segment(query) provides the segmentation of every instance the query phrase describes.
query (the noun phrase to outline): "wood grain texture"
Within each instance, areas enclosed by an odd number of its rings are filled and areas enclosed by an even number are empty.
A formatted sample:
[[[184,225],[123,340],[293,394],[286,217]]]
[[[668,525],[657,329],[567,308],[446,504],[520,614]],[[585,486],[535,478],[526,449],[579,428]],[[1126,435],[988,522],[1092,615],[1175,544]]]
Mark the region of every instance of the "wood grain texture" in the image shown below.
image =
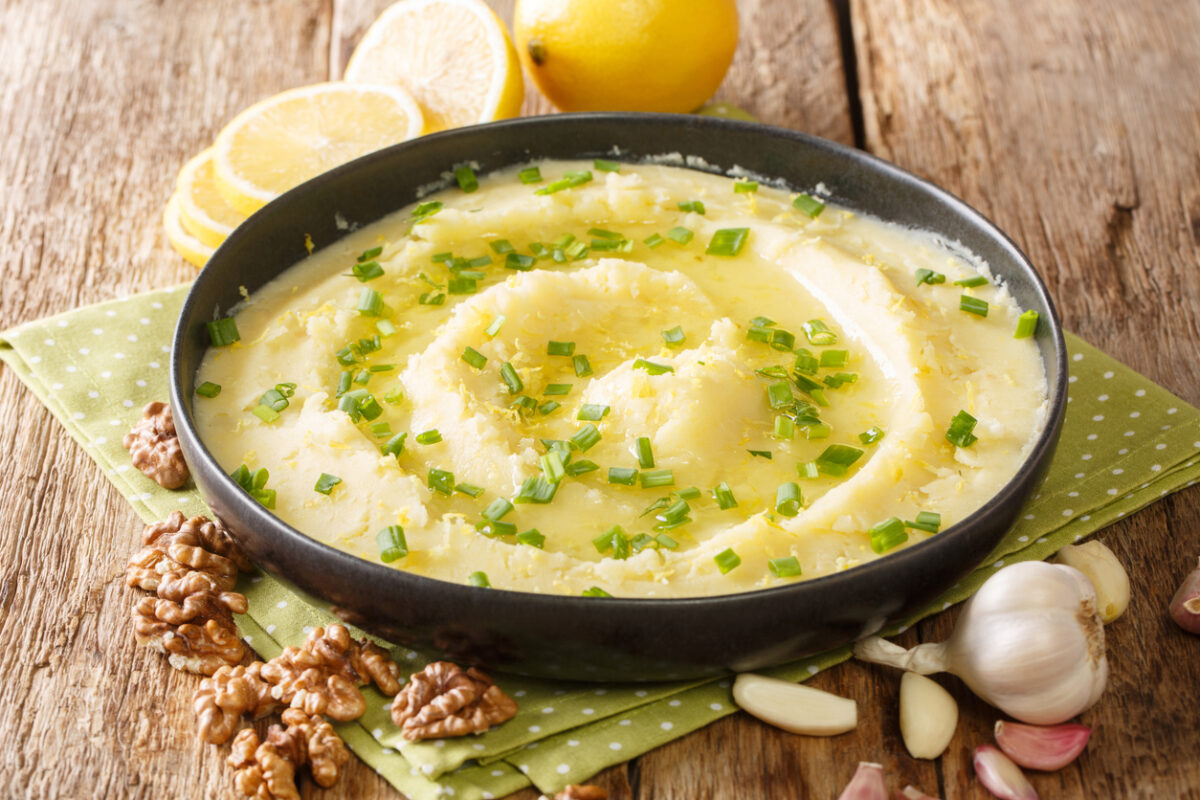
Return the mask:
[[[1195,403],[1200,400],[1197,255],[1200,242],[1200,11],[1194,3],[1047,3],[853,0],[851,10],[867,148],[950,187],[1003,225],[1042,268],[1070,327]],[[192,272],[165,244],[159,218],[177,169],[243,107],[281,89],[336,77],[383,0],[59,1],[0,2],[0,327],[189,278]],[[133,597],[120,577],[141,525],[114,489],[7,369],[0,373],[0,575],[0,798],[233,798],[223,749],[199,744],[193,734],[189,701],[197,681],[133,645],[127,616]],[[1200,493],[1193,489],[1154,506],[1103,537],[1129,565],[1136,597],[1129,617],[1110,629],[1113,682],[1105,701],[1086,718],[1100,726],[1087,755],[1072,769],[1035,779],[1044,797],[1199,797],[1196,641],[1176,632],[1161,610],[1192,555],[1199,549]],[[961,703],[963,721],[948,754],[936,762],[914,762],[898,743],[896,674],[852,662],[814,679],[814,685],[858,699],[862,723],[856,732],[831,739],[797,738],[738,714],[597,777],[614,799],[835,798],[859,760],[882,761],[891,776],[948,798],[983,797],[971,773],[970,750],[988,737],[994,713],[951,680],[944,681]],[[741,44],[719,96],[769,121],[850,143],[850,107],[832,6],[826,0],[741,0]],[[367,767],[354,761],[335,790],[301,787],[307,797],[391,798],[398,795]],[[953,620],[947,614],[906,634],[909,643],[945,637]],[[524,113],[552,111],[530,84]],[[495,0],[500,17],[510,20],[512,0]]]

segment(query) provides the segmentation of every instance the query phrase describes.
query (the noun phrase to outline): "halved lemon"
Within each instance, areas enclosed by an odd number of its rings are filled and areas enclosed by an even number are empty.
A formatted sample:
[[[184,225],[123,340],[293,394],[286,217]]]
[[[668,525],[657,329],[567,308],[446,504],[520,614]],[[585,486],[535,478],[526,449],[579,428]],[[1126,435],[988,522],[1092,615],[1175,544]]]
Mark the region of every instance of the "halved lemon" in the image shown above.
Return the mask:
[[[208,246],[215,248],[221,244],[246,217],[225,201],[217,187],[213,170],[212,148],[197,155],[180,170],[177,180],[176,196],[179,202],[180,220],[185,230]]]
[[[482,0],[402,0],[387,8],[369,28],[349,59],[344,76],[345,81],[403,86],[416,97],[425,115],[428,132],[517,116],[525,93],[519,59],[504,24]]]
[[[186,260],[198,268],[203,266],[216,250],[188,233],[181,224],[180,213],[180,197],[177,193],[172,195],[165,208],[163,220],[168,240],[174,250]]]
[[[424,127],[422,112],[413,97],[402,87],[339,83],[314,84],[286,91],[253,105],[233,119],[220,133],[213,148],[214,177],[220,194],[234,209],[247,216],[289,189],[328,170],[373,151],[420,135]]]

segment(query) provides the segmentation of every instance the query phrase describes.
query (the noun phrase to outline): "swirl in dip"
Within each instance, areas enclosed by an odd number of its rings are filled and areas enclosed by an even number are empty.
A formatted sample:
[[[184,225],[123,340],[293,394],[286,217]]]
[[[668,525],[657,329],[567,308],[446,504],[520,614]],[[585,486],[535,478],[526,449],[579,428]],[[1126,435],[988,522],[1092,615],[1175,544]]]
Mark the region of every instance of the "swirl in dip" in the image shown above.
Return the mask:
[[[673,166],[600,162],[543,162],[490,174],[471,192],[450,188],[325,247],[269,283],[234,311],[239,341],[209,349],[196,380],[203,387],[194,407],[202,439],[222,466],[287,523],[337,548],[411,572],[457,582],[544,593],[670,597],[737,593],[843,570],[921,540],[973,513],[1016,473],[1046,420],[1046,380],[1029,319],[983,264],[931,237],[778,189]]]

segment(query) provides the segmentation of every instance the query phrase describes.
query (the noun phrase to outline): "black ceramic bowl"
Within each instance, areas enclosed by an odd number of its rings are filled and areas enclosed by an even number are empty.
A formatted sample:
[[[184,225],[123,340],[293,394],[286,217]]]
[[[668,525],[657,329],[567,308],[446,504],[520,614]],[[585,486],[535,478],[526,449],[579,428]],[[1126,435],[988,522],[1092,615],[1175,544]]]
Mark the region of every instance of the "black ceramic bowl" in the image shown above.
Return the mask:
[[[868,154],[811,136],[762,125],[687,115],[579,114],[513,120],[434,134],[374,153],[311,180],[273,202],[246,221],[210,259],[186,299],[173,341],[171,401],[183,450],[201,493],[257,564],[345,620],[401,645],[505,671],[555,678],[640,681],[703,676],[765,667],[843,644],[871,633],[927,602],[979,564],[1003,536],[1050,459],[1065,413],[1066,361],[1060,322],[1044,285],[1022,252],[983,216],[944,191]],[[597,599],[478,588],[410,574],[337,551],[281,522],[230,480],[196,433],[192,410],[195,374],[208,344],[204,323],[240,301],[239,286],[252,292],[306,256],[303,233],[323,247],[346,234],[335,218],[366,225],[414,201],[417,187],[441,180],[448,167],[469,160],[479,162],[482,173],[535,158],[611,157],[615,146],[625,161],[672,152],[699,157],[715,172],[741,167],[803,189],[822,182],[836,202],[900,224],[931,231],[976,253],[1004,280],[1021,306],[1040,312],[1037,340],[1046,367],[1051,405],[1046,427],[1019,473],[975,514],[924,542],[845,572],[762,591],[695,599]]]

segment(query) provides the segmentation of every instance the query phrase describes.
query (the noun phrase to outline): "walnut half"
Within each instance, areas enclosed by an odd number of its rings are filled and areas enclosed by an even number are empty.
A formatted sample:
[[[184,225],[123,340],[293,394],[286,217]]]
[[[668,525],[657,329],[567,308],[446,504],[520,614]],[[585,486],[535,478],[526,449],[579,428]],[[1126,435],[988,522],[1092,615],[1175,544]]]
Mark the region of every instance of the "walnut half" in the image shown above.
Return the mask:
[[[252,571],[252,565],[220,522],[198,515],[188,519],[181,511],[174,511],[163,521],[145,526],[142,536],[144,547],[130,559],[126,573],[126,584],[152,592],[157,591],[162,575],[172,571],[190,569],[205,573],[214,579],[220,589],[227,591],[234,589],[239,571]]]
[[[222,666],[238,664],[245,652],[232,618],[232,613],[246,613],[247,599],[239,593],[222,591],[211,576],[199,571],[174,571],[166,573],[158,583],[156,596],[143,597],[132,610],[137,641],[165,653],[172,667],[199,674],[212,675]]]
[[[146,405],[143,416],[123,439],[124,446],[130,453],[133,465],[161,486],[168,489],[180,488],[189,478],[189,471],[181,451],[171,410],[169,405],[157,401]]]
[[[236,770],[235,786],[244,796],[258,800],[300,800],[295,781],[295,771],[307,763],[315,781],[323,787],[332,786],[340,777],[342,768],[350,756],[342,741],[329,723],[319,717],[310,716],[297,709],[288,709],[281,715],[286,728],[274,724],[270,728],[264,742],[251,727],[241,731],[235,739],[228,762]]]
[[[505,722],[517,714],[517,704],[495,685],[488,675],[474,668],[465,671],[451,662],[432,662],[422,671],[413,675],[408,684],[396,697],[391,708],[392,720],[402,729],[404,738],[414,741],[430,738],[446,738],[483,733],[493,725]]]

